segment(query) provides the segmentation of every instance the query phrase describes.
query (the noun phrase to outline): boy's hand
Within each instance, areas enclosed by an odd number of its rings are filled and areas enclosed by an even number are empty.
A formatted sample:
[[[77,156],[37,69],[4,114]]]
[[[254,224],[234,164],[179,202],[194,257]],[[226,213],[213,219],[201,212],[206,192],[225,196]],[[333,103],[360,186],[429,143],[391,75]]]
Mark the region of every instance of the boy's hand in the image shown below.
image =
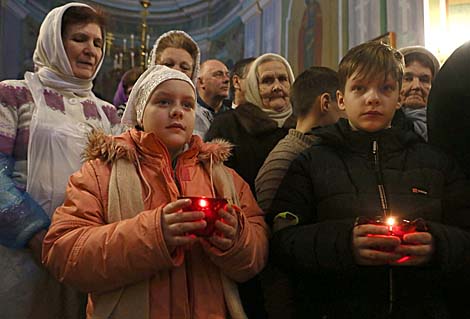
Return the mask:
[[[402,257],[390,263],[391,265],[402,266],[420,266],[428,263],[431,259],[433,255],[434,251],[434,244],[432,235],[428,232],[413,232],[404,235],[402,244],[394,251],[402,256]]]
[[[211,244],[217,248],[222,251],[226,251],[233,247],[234,243],[238,236],[238,227],[239,229],[238,219],[237,215],[234,209],[231,205],[227,205],[227,210],[220,209],[218,212],[219,216],[222,220],[217,220],[215,223],[215,229],[214,234],[207,239]]]
[[[389,235],[389,230],[387,226],[368,224],[361,225],[358,225],[353,228],[353,236],[352,240],[353,252],[355,260],[358,265],[364,265],[368,266],[379,265],[387,265],[392,261],[397,260],[402,256],[395,251],[400,244],[400,238]]]
[[[165,242],[171,254],[178,246],[190,245],[197,241],[196,236],[187,234],[190,232],[200,229],[206,228],[206,223],[203,219],[204,217],[204,213],[199,211],[182,212],[181,209],[189,205],[191,200],[187,199],[180,199],[166,205],[163,210],[161,223]]]

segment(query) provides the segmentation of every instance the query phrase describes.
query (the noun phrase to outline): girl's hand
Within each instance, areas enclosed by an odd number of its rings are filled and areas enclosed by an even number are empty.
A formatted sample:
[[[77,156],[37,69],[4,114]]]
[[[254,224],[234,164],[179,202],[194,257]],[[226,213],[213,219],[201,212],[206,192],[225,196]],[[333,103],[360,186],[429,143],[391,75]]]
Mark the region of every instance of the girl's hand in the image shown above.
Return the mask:
[[[188,206],[191,202],[189,199],[180,199],[166,205],[163,210],[161,223],[165,242],[171,254],[177,247],[181,246],[190,245],[197,241],[196,236],[187,234],[197,229],[202,229],[206,227],[206,223],[203,219],[205,213],[198,211],[182,212],[181,209]]]
[[[215,229],[214,234],[207,239],[211,244],[217,248],[222,251],[226,251],[230,249],[234,244],[239,234],[239,226],[237,213],[236,213],[234,208],[230,205],[227,205],[227,210],[220,209],[218,212],[219,216],[222,220],[217,220],[215,223]]]

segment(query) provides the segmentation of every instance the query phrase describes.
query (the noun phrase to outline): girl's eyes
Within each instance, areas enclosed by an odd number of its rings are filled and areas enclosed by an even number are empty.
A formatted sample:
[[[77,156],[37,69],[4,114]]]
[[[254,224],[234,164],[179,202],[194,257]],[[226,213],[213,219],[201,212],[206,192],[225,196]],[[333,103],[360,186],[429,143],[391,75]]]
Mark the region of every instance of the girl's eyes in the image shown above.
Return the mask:
[[[159,101],[158,99],[156,104],[164,106],[166,106],[170,104],[170,101],[166,99],[160,99]]]
[[[154,103],[161,107],[166,107],[172,104],[174,102],[168,99],[160,99],[158,100]],[[193,102],[182,102],[181,104],[184,108],[189,109],[194,109],[195,105]]]
[[[194,107],[194,103],[189,102],[185,102],[184,104],[183,102],[183,106],[188,109],[193,109]]]

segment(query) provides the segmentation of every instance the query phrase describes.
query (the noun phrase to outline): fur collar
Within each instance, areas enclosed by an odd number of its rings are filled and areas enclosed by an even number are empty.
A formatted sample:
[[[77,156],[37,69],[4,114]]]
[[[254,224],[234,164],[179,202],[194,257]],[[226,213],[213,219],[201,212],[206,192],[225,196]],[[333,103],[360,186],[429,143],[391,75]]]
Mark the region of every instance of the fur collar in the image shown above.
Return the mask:
[[[105,133],[101,130],[94,130],[89,133],[87,145],[82,156],[85,161],[96,159],[100,159],[107,164],[112,163],[119,159],[124,158],[134,162],[137,155],[135,144],[131,143],[132,139],[131,137],[132,131],[128,131],[118,136],[112,136]],[[190,144],[189,150],[196,150],[197,154],[197,159],[202,162],[207,162],[212,159],[213,163],[223,163],[230,157],[233,146],[232,144],[222,139],[215,139],[209,142],[204,143],[199,136],[193,135]]]

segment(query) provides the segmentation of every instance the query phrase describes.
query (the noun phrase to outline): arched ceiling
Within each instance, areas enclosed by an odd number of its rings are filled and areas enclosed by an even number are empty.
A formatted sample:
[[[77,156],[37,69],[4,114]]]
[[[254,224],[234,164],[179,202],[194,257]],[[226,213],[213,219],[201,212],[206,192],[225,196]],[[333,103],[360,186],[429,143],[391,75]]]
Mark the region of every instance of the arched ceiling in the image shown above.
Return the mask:
[[[209,12],[212,14],[222,9],[225,11],[236,6],[238,1],[216,0],[150,0],[151,5],[148,9],[147,21],[149,25],[162,25],[187,23],[193,20],[203,18],[207,16]],[[104,8],[110,15],[119,20],[123,19],[125,22],[140,21],[142,16],[143,8],[139,0],[114,0],[110,1],[100,0],[90,0],[86,2],[96,4]]]

